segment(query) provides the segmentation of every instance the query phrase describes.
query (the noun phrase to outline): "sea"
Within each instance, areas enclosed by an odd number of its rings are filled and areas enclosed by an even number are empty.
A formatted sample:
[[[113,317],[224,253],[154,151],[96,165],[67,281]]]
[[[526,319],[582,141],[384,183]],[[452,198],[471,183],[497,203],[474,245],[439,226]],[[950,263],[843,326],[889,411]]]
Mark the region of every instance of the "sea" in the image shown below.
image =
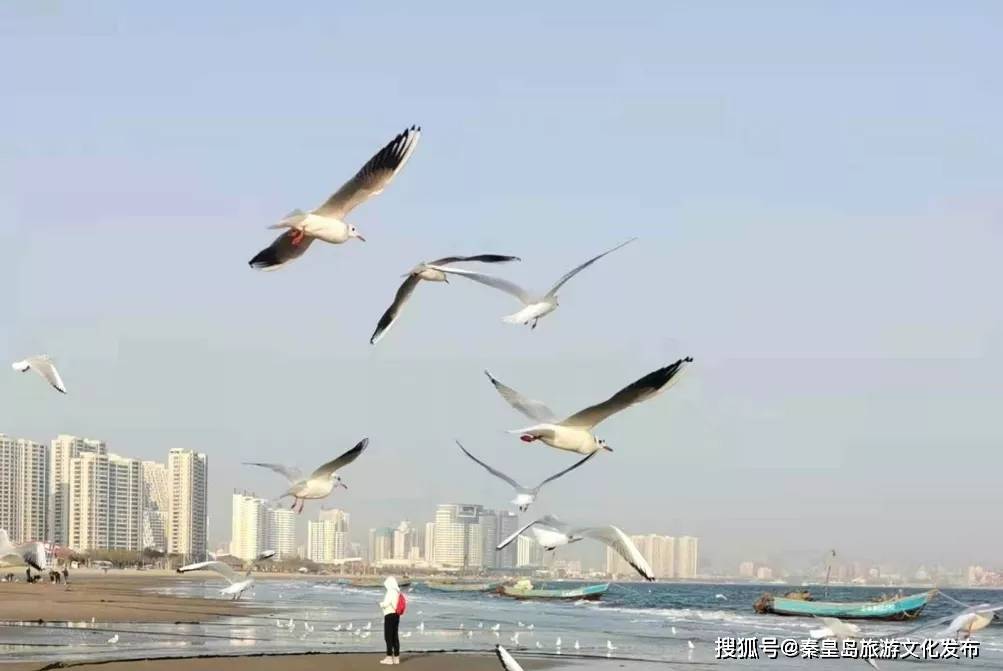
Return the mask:
[[[753,604],[765,591],[782,592],[792,588],[780,585],[645,583],[613,583],[601,601],[556,602],[519,601],[493,594],[435,592],[417,583],[405,589],[409,605],[401,626],[403,654],[424,651],[491,651],[501,643],[517,658],[545,657],[571,667],[646,669],[743,666],[816,669],[863,668],[864,660],[827,656],[806,641],[818,620],[755,614]],[[383,590],[353,587],[330,580],[259,580],[246,602],[274,611],[198,624],[128,624],[91,623],[0,625],[0,652],[3,660],[72,661],[187,656],[317,652],[382,652],[382,618],[378,606]],[[1003,669],[1003,624],[996,622],[973,636],[974,640],[958,658],[941,659],[939,626],[912,635],[911,640],[931,639],[927,648],[896,649],[887,643],[877,663],[880,668],[916,669],[915,663],[931,669]],[[892,640],[926,622],[931,624],[960,610],[959,606],[938,595],[915,622],[858,622],[861,638]],[[212,581],[193,580],[174,583],[162,593],[219,598],[218,587]],[[947,595],[967,604],[1003,603],[1003,591],[949,588]],[[830,600],[865,601],[890,590],[886,588],[830,587]],[[536,583],[538,587],[572,588],[583,583]],[[777,642],[795,640],[772,659]]]

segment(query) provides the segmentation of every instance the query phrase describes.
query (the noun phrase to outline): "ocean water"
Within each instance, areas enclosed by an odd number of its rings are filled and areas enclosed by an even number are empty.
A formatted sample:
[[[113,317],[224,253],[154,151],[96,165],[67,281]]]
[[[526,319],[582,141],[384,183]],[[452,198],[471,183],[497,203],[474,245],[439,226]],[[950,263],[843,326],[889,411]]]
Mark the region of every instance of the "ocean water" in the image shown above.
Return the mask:
[[[758,615],[751,606],[764,591],[785,591],[785,586],[618,583],[598,602],[554,602],[518,601],[491,594],[433,592],[416,583],[408,594],[409,608],[402,620],[402,651],[468,650],[488,651],[501,642],[518,658],[541,655],[568,660],[584,660],[587,666],[609,668],[614,658],[637,670],[680,665],[755,665],[768,668],[830,669],[864,662],[847,659],[791,659],[721,660],[715,654],[717,638],[809,638],[808,631],[819,624],[811,619]],[[6,660],[75,660],[188,655],[329,651],[382,651],[382,617],[377,606],[383,590],[355,588],[331,582],[304,580],[259,580],[248,603],[275,609],[274,614],[230,618],[205,624],[99,624],[0,626],[0,652]],[[974,635],[980,646],[978,659],[879,661],[883,670],[918,663],[930,668],[1003,669],[1003,625],[996,623]],[[958,611],[958,607],[937,596],[915,623],[859,622],[862,637],[886,638]],[[166,593],[219,597],[214,582],[178,581]],[[983,590],[947,590],[948,595],[967,603],[1001,603],[1003,593]],[[835,587],[830,590],[832,600],[865,600],[886,591],[878,588]],[[115,645],[106,642],[115,633],[120,637]],[[937,638],[934,630],[915,635]],[[292,619],[294,628],[278,627]]]

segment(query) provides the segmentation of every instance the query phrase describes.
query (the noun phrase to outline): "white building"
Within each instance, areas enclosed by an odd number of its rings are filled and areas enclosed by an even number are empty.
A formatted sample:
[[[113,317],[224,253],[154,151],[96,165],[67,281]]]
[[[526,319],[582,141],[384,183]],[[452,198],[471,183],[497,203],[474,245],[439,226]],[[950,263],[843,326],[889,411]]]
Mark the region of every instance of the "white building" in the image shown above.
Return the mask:
[[[328,564],[341,562],[348,557],[349,543],[348,539],[350,518],[349,513],[338,509],[321,509],[318,514],[318,520],[308,522],[307,558],[317,563]]]
[[[49,465],[47,449],[41,444],[0,434],[0,529],[6,529],[13,543],[47,540],[49,486]]]
[[[170,495],[169,503],[168,552],[182,555],[188,560],[200,561],[204,559],[207,553],[207,455],[189,450],[175,448],[170,450],[168,460],[169,489]]]
[[[48,534],[53,542],[58,545],[74,547],[69,544],[70,504],[70,466],[71,460],[83,454],[107,455],[107,449],[103,441],[83,438],[70,435],[60,435],[51,441],[49,453],[49,473]]]
[[[297,515],[292,509],[284,508],[273,508],[268,510],[267,537],[266,549],[276,551],[278,558],[290,558],[296,556],[296,523]]]
[[[698,545],[699,539],[695,537],[684,536],[678,538],[676,542],[676,552],[675,556],[676,570],[676,577],[686,579],[691,579],[697,576],[698,570]]]
[[[167,537],[166,533],[168,524],[169,500],[168,473],[166,464],[154,461],[142,461],[144,499],[143,504],[144,515],[143,536],[143,548],[150,548],[163,552],[167,552]]]
[[[519,528],[519,518],[517,514],[506,511],[498,512],[497,539],[495,546],[515,533]],[[515,568],[518,564],[518,548],[516,543],[511,543],[507,547],[500,551],[492,548],[492,552],[496,555],[495,564],[496,568],[506,569]]]
[[[533,539],[529,537],[520,536],[513,545],[516,545],[517,555],[516,566],[520,568],[536,568],[544,566],[544,548]]]
[[[69,459],[68,484],[64,510],[68,521],[67,546],[79,550],[108,549],[138,551],[142,549],[143,533],[143,487],[142,464],[137,460],[97,451],[82,451]]]
[[[435,533],[435,522],[426,522],[423,542],[423,557],[428,564],[433,563],[434,555]]]
[[[234,492],[232,496],[231,539],[229,547],[229,555],[248,561],[254,561],[265,549],[267,538],[267,524],[268,518],[265,500],[243,492]]]
[[[385,561],[393,559],[393,540],[394,530],[388,527],[369,529],[369,562],[372,564],[379,564]]]
[[[481,505],[467,504],[440,504],[436,509],[434,526],[431,534],[425,534],[432,537],[432,558],[425,558],[429,563],[448,568],[479,568],[483,565],[484,551],[484,535],[480,520],[482,509]]]
[[[415,531],[408,520],[403,520],[393,532],[392,558],[397,559],[411,559],[411,549],[414,543]]]

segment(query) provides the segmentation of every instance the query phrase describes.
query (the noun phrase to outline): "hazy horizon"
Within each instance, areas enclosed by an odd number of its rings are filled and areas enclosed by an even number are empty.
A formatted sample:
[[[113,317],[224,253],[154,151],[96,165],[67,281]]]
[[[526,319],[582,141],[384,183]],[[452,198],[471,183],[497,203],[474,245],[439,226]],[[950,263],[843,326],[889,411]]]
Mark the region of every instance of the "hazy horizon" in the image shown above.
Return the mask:
[[[102,3],[99,7],[13,2],[0,7],[0,54],[10,65],[0,117],[0,261],[4,266],[0,344],[9,362],[44,351],[57,359],[69,396],[11,371],[0,377],[0,433],[47,442],[60,432],[102,439],[117,454],[162,461],[173,446],[209,454],[211,545],[228,540],[232,489],[276,496],[283,480],[240,461],[281,461],[312,468],[370,436],[370,449],[342,473],[349,487],[324,503],[352,513],[353,534],[400,519],[429,520],[437,502],[472,502],[503,508],[511,491],[460,454],[453,441],[518,479],[539,480],[577,458],[504,433],[526,423],[493,391],[482,370],[561,412],[581,409],[658,367],[690,354],[696,360],[672,390],[601,424],[597,433],[616,449],[548,487],[531,513],[701,539],[701,553],[719,564],[838,548],[842,554],[880,560],[1003,563],[1003,539],[993,532],[1001,505],[1003,332],[999,304],[1002,152],[999,5],[915,3],[833,6],[642,3],[631,12],[567,3],[527,9],[432,3],[421,14],[308,1],[291,6]],[[349,215],[369,242],[313,246],[304,257],[277,273],[252,272],[246,262],[275,236],[265,228],[294,208],[316,207],[388,140],[412,123],[424,127],[415,155],[387,190]],[[467,281],[420,285],[396,325],[375,348],[367,340],[407,270],[420,260],[463,253],[515,253],[523,262],[489,270],[542,289],[575,264],[633,235],[640,239],[589,268],[562,289],[560,308],[532,331],[499,320],[516,308],[511,298]]]

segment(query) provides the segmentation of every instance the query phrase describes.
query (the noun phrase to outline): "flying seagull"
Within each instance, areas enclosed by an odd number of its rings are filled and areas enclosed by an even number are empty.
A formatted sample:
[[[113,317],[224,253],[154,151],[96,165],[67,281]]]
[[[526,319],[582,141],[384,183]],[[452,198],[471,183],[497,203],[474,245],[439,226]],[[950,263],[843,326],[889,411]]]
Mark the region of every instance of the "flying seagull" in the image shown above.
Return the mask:
[[[605,441],[597,438],[591,431],[594,427],[612,415],[633,405],[649,399],[670,386],[683,368],[694,360],[690,356],[646,375],[622,389],[605,401],[589,407],[563,420],[558,420],[555,414],[546,405],[528,398],[497,380],[488,371],[484,372],[502,397],[517,410],[538,423],[528,427],[509,432],[521,434],[520,439],[528,443],[539,440],[552,447],[584,454],[590,454],[601,449],[612,451]]]
[[[381,193],[406,163],[415,149],[421,134],[420,127],[412,126],[399,134],[371,158],[352,179],[347,182],[322,205],[308,213],[295,209],[278,223],[269,227],[273,229],[290,229],[281,235],[270,245],[253,257],[249,263],[252,268],[271,270],[280,267],[302,255],[315,238],[333,244],[341,244],[352,238],[366,241],[354,226],[342,219],[356,207],[370,198]]]
[[[177,573],[184,573],[199,570],[210,570],[220,575],[228,582],[228,586],[219,591],[221,595],[233,596],[233,600],[237,600],[254,585],[254,580],[251,576],[251,567],[242,577],[238,574],[227,564],[221,561],[213,560],[186,565],[177,569]],[[257,557],[258,562],[274,557],[276,551],[266,551]]]
[[[39,375],[45,379],[50,385],[63,394],[67,393],[66,389],[61,377],[51,359],[46,355],[39,355],[30,357],[24,360],[12,363],[12,368],[17,371],[22,372],[26,372],[30,369],[35,371]]]
[[[846,623],[837,618],[831,617],[821,617],[815,616],[824,626],[819,628],[810,630],[810,636],[814,639],[834,638],[842,645],[843,641],[857,637],[861,630],[858,625],[850,623]],[[861,657],[864,661],[877,671],[881,671],[872,657]]]
[[[35,541],[13,546],[5,529],[0,529],[0,562],[13,560],[14,563],[22,563],[41,573],[49,568],[44,545],[40,542]]]
[[[599,527],[572,527],[550,514],[525,525],[500,543],[496,549],[501,550],[528,531],[539,544],[549,551],[562,546],[588,538],[599,541],[615,551],[622,557],[642,576],[649,581],[654,581],[655,577],[647,561],[627,535],[617,527],[610,525]]]
[[[947,626],[936,635],[943,637],[950,637],[956,639],[969,639],[973,633],[989,626],[999,611],[1003,611],[1003,605],[992,605],[987,603],[969,606],[952,598],[945,594],[940,593],[949,600],[966,607],[961,611],[921,625],[902,633],[899,637],[908,636],[918,631],[942,625]]]
[[[348,489],[336,471],[353,462],[361,454],[368,444],[368,438],[364,438],[351,449],[335,459],[326,463],[318,468],[308,477],[304,477],[301,471],[297,468],[273,463],[243,462],[247,465],[263,467],[274,471],[286,477],[291,487],[277,498],[293,497],[294,501],[291,508],[295,510],[299,506],[298,512],[302,513],[306,499],[323,499],[330,495],[336,485]]]
[[[522,260],[518,257],[493,254],[482,254],[471,256],[458,256],[446,257],[429,262],[420,263],[408,272],[405,280],[396,292],[393,303],[387,309],[382,316],[370,340],[370,344],[376,344],[395,322],[403,305],[408,299],[421,280],[433,282],[448,282],[448,277],[444,271],[436,269],[429,266],[445,266],[453,263],[466,262],[499,263]]]
[[[535,500],[543,486],[577,468],[593,457],[597,452],[592,452],[569,467],[547,478],[534,487],[525,487],[510,477],[476,458],[457,440],[457,444],[465,455],[488,471],[488,472],[506,482],[516,490],[516,497],[512,502],[522,512],[526,512]]]
[[[504,647],[498,644],[495,649],[498,658],[503,668],[507,671],[523,671],[522,668]]]
[[[466,270],[430,264],[431,268],[445,273],[458,275],[479,283],[498,289],[517,298],[524,305],[519,311],[503,318],[504,322],[516,324],[531,324],[534,330],[539,319],[552,312],[558,307],[557,291],[568,281],[579,272],[606,255],[621,248],[637,238],[632,238],[592,258],[576,267],[561,277],[547,293],[541,296],[535,295],[507,280],[493,276]]]

